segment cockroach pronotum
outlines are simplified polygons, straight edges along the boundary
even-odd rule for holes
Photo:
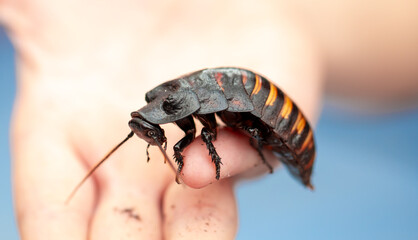
[[[239,68],[225,67],[227,68],[213,68],[197,71],[166,82],[158,86],[147,93],[145,98],[147,103],[144,107],[131,113],[132,119],[128,122],[131,131],[127,137],[115,147],[98,163],[93,168],[76,187],[68,198],[67,202],[84,182],[105,160],[134,134],[148,142],[147,151],[148,160],[148,148],[152,145],[158,146],[165,158],[175,170],[165,151],[167,140],[160,124],[174,123],[185,132],[185,136],[174,145],[174,157],[178,167],[176,173],[180,173],[183,167],[183,157],[181,153],[195,139],[196,129],[193,117],[199,120],[203,125],[201,136],[206,145],[216,169],[216,179],[220,179],[220,171],[221,159],[212,143],[217,137],[217,125],[215,114],[228,126],[239,129],[251,137],[250,143],[258,152],[263,162],[272,174],[273,168],[266,160],[262,152],[263,147],[270,149],[278,159],[284,163],[293,175],[309,188],[313,189],[310,178],[315,157],[315,146],[313,132],[304,116],[293,101],[277,87],[264,77],[251,71]]]

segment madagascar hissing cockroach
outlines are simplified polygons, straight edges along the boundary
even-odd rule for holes
[[[183,167],[183,157],[181,153],[195,139],[196,129],[193,117],[199,120],[203,125],[201,136],[206,145],[216,169],[216,179],[220,179],[220,168],[221,160],[212,142],[216,140],[218,126],[216,121],[215,114],[228,126],[239,129],[251,137],[251,144],[258,152],[263,162],[272,173],[273,168],[266,160],[262,152],[263,147],[268,148],[285,164],[292,174],[306,186],[312,189],[310,178],[315,157],[315,146],[313,132],[306,119],[293,101],[277,87],[264,77],[251,71],[239,68],[226,67],[205,69],[188,74],[162,84],[148,92],[145,97],[147,104],[142,108],[131,113],[132,119],[128,122],[131,131],[125,139],[115,147],[93,168],[73,191],[69,199],[81,185],[94,171],[102,163],[119,147],[135,134],[148,142],[147,153],[148,160],[148,146],[157,145],[169,163],[166,151],[167,140],[160,124],[174,123],[185,132],[185,136],[173,146],[175,162],[179,165],[176,173],[180,173]]]

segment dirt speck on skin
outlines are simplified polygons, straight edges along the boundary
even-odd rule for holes
[[[139,214],[135,212],[134,208],[129,208],[119,209],[115,207],[114,210],[117,211],[122,214],[126,214],[129,218],[131,218],[137,221],[141,221],[141,218]]]

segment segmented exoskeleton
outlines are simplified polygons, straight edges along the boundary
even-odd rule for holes
[[[228,68],[213,68],[197,71],[166,82],[149,91],[146,95],[147,105],[140,109],[131,113],[132,119],[128,122],[132,132],[103,159],[92,169],[75,190],[80,186],[105,159],[134,134],[148,142],[148,146],[155,145],[159,147],[167,160],[168,158],[163,147],[167,140],[162,129],[159,125],[173,122],[185,132],[185,136],[174,145],[174,155],[178,168],[177,172],[181,172],[183,165],[183,157],[181,153],[195,139],[196,129],[193,117],[199,120],[203,125],[201,135],[202,139],[206,144],[216,169],[216,179],[220,179],[220,171],[221,159],[212,143],[217,137],[217,125],[215,113],[227,126],[240,129],[251,137],[251,142],[268,168],[272,173],[273,169],[265,159],[262,151],[264,147],[270,149],[287,167],[293,175],[309,188],[313,188],[310,182],[310,178],[315,157],[315,146],[313,132],[304,116],[293,101],[275,85],[262,76],[251,71],[239,68],[226,67]]]

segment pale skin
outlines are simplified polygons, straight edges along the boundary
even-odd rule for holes
[[[270,1],[241,4],[234,2],[166,1],[155,3],[151,1],[70,1],[15,1],[1,0],[0,5],[0,17],[7,29],[17,52],[18,93],[13,116],[12,135],[14,200],[21,239],[233,239],[237,230],[238,214],[233,190],[236,179],[267,173],[255,149],[249,147],[247,138],[236,132],[222,128],[214,145],[222,159],[221,180],[215,181],[215,169],[199,136],[184,152],[185,166],[181,174],[182,186],[174,182],[174,174],[164,162],[157,148],[150,148],[151,161],[147,164],[145,152],[146,143],[135,137],[118,150],[82,187],[68,205],[64,204],[66,197],[92,166],[129,133],[129,113],[143,106],[145,93],[156,85],[185,73],[206,67],[227,66],[238,66],[252,69],[265,75],[279,86],[295,101],[311,123],[315,124],[320,106],[324,61],[315,39],[303,24],[287,13],[287,6]],[[168,155],[172,156],[172,146],[184,135],[175,125],[163,125],[168,139]],[[266,156],[273,163],[277,163],[267,151]]]

